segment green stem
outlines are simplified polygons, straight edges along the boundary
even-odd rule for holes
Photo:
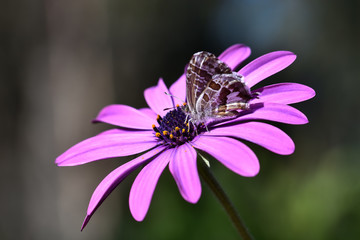
[[[235,227],[238,231],[243,240],[251,240],[253,239],[237,212],[234,206],[211,172],[208,166],[205,162],[206,161],[208,161],[201,155],[200,155],[203,159],[204,161],[198,161],[199,163],[199,171],[200,175],[212,191],[216,197],[220,202],[229,216]]]

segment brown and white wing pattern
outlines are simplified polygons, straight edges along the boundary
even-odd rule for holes
[[[188,108],[187,111],[192,122],[196,124],[209,122],[223,118],[232,117],[236,115],[236,110],[243,110],[249,108],[249,101],[256,96],[252,94],[250,90],[245,84],[244,77],[231,70],[225,63],[221,61],[213,54],[206,52],[198,52],[193,55],[187,68],[186,77],[186,95]]]
[[[214,55],[210,53],[202,51],[194,54],[189,62],[186,74],[186,93],[187,103],[190,111],[195,111],[196,102],[199,97],[206,87],[207,85],[214,75],[218,74],[227,73],[232,73],[231,69],[224,63],[221,61]]]
[[[222,74],[214,75],[202,93],[197,101],[196,106],[196,111],[200,113],[201,112],[204,118],[208,119],[211,118],[215,119],[225,117],[230,117],[234,116],[234,111],[248,109],[249,105],[248,103],[253,97],[249,88],[245,84],[243,76],[237,74],[234,72],[229,74]]]

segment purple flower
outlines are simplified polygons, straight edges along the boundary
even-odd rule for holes
[[[259,162],[253,151],[243,143],[236,139],[241,139],[255,143],[277,154],[286,155],[293,153],[295,147],[291,138],[281,130],[267,123],[256,121],[261,120],[273,121],[291,124],[304,124],[308,122],[306,116],[298,110],[288,105],[310,99],[315,95],[314,90],[304,85],[293,83],[279,83],[252,90],[253,93],[259,93],[259,97],[250,101],[250,110],[240,111],[239,117],[215,124],[207,131],[201,131],[192,125],[187,126],[186,114],[181,107],[174,107],[185,100],[185,76],[184,74],[168,89],[161,78],[156,86],[146,89],[144,95],[149,108],[135,109],[129,106],[117,104],[104,107],[94,121],[107,123],[120,127],[103,132],[98,135],[81,142],[72,147],[56,159],[56,165],[61,166],[73,166],[107,158],[120,157],[143,153],[139,156],[113,170],[98,186],[92,195],[82,229],[86,226],[91,217],[99,206],[124,178],[141,165],[145,165],[136,178],[131,188],[129,199],[130,212],[137,221],[142,221],[147,213],[155,187],[162,172],[169,164],[169,169],[175,180],[183,198],[190,203],[195,203],[199,200],[201,193],[201,186],[197,168],[197,149],[207,152],[235,173],[247,177],[255,176],[259,171]],[[257,83],[289,66],[297,58],[293,53],[286,51],[276,51],[262,56],[249,63],[238,71],[245,79],[246,84],[250,89]],[[250,48],[240,44],[229,47],[218,58],[229,65],[233,70],[250,55]],[[164,92],[171,93],[167,96]]]

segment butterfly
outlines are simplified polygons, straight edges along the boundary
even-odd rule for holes
[[[212,53],[201,51],[192,56],[186,70],[186,96],[187,102],[186,109],[189,119],[189,121],[196,125],[203,123],[208,123],[235,117],[238,115],[237,110],[248,110],[250,106],[249,103],[250,100],[257,97],[257,94],[252,94],[248,86],[246,86],[243,76],[237,73],[232,71],[228,65],[220,60]]]

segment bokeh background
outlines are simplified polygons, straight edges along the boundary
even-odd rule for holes
[[[218,54],[233,43],[244,43],[252,48],[252,59],[274,50],[290,50],[298,55],[297,61],[285,70],[266,80],[265,84],[280,82],[297,82],[313,87],[317,93],[315,99],[295,105],[308,116],[310,123],[302,126],[277,125],[290,135],[296,143],[296,152],[289,156],[279,156],[250,143],[260,160],[262,172],[254,178],[245,178],[232,173],[216,161],[212,161],[213,172],[231,198],[256,239],[358,239],[360,235],[360,149],[359,105],[360,69],[360,5],[358,0],[337,1],[333,0],[204,0],[198,1],[136,0],[18,0],[0,2],[0,104],[1,108],[0,183],[0,239],[88,239],[237,239],[237,233],[223,210],[205,185],[199,203],[193,206],[182,199],[168,169],[161,177],[147,216],[141,224],[132,218],[128,208],[128,193],[136,172],[123,182],[100,207],[84,231],[79,232],[90,197],[97,184],[112,170],[130,158],[111,159],[76,167],[60,168],[55,166],[54,159],[72,145],[110,127],[101,124],[93,125],[91,121],[103,106],[117,102],[139,108],[145,106],[143,90],[155,84],[161,76],[169,86],[183,73],[184,66],[194,52],[204,50]]]

